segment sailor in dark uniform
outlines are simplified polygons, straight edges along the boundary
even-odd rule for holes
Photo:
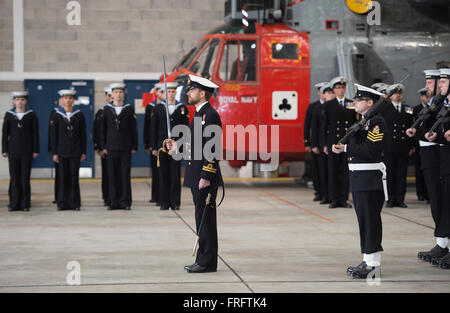
[[[380,277],[381,251],[383,251],[382,244],[382,227],[381,212],[387,192],[384,181],[386,177],[386,167],[382,162],[383,142],[387,126],[382,116],[377,114],[366,122],[363,128],[359,130],[347,145],[332,145],[333,152],[339,154],[347,152],[349,158],[350,186],[358,220],[360,235],[361,252],[364,256],[362,263],[355,267],[349,267],[346,272],[354,278]],[[355,101],[356,111],[363,116],[374,104],[382,94],[373,89],[355,84]]]
[[[145,110],[144,125],[143,136],[144,144],[144,148],[146,152],[150,154],[150,162],[152,179],[151,194],[151,198],[149,201],[150,203],[154,203],[159,206],[160,204],[160,195],[159,175],[157,167],[157,156],[153,154],[153,149],[150,145],[150,139],[155,135],[151,131],[151,119],[154,107],[165,99],[165,94],[162,88],[162,84],[158,83],[159,84],[155,84],[155,90],[157,99],[151,103],[147,105]]]
[[[47,140],[48,152],[51,156],[52,154],[51,139],[52,128],[53,124],[53,120],[55,116],[57,107],[60,107],[61,103],[60,104],[58,99],[58,106],[52,109],[50,113],[49,119],[48,130],[48,138]],[[56,204],[57,202],[58,190],[59,182],[58,167],[56,163],[54,163],[54,199],[51,203]]]
[[[324,103],[323,96],[319,89],[328,82],[323,82],[315,85],[319,99],[309,105],[305,115],[304,128],[304,141],[305,149],[311,156],[312,166],[311,166],[314,190],[315,190],[315,196],[313,201],[320,201],[323,199],[328,197],[328,195],[325,195],[320,182],[319,155],[319,151],[312,152],[312,141],[313,131],[318,133],[321,129],[312,127],[313,123],[312,123],[314,112],[318,109],[320,105]]]
[[[181,198],[181,161],[175,159],[167,153],[164,143],[168,136],[167,121],[166,102],[165,101],[158,104],[154,107],[151,122],[151,134],[150,145],[152,149],[157,150],[157,165],[159,174],[160,194],[160,210],[167,210],[170,208],[173,210],[179,210]],[[178,125],[189,126],[189,120],[188,111],[185,105],[175,102],[177,83],[172,82],[167,84],[167,98],[171,130]],[[165,93],[165,88],[163,85],[162,89]],[[172,139],[177,140],[180,138],[173,138]]]
[[[313,113],[311,125],[312,130],[311,133],[311,140],[312,152],[318,156],[319,162],[319,171],[320,183],[322,195],[322,199],[319,204],[329,204],[330,200],[328,184],[328,156],[324,152],[325,142],[321,139],[326,137],[321,135],[321,131],[323,130],[322,125],[325,121],[324,114],[325,114],[325,110],[324,106],[328,103],[335,98],[333,90],[327,82],[326,84],[321,87],[320,91],[323,96],[323,103],[319,104],[317,108]]]
[[[438,240],[438,244],[441,248],[442,255],[435,256],[431,259],[431,263],[445,269],[450,269],[450,239],[450,161],[450,119],[440,125],[436,131],[432,135],[426,133],[425,138],[431,142],[436,142],[440,144],[439,150],[440,154],[440,180],[442,188],[442,206],[440,224],[442,231]],[[450,117],[450,89],[450,69],[441,69],[440,71],[439,90],[441,95],[445,96],[442,110],[447,111],[447,116]],[[443,248],[444,244],[447,247]]]
[[[39,155],[39,129],[37,116],[33,110],[28,110],[27,107],[28,92],[24,91],[12,92],[14,108],[7,112],[4,118],[2,136],[2,153],[3,157],[8,158],[10,175],[9,194],[10,203],[8,207],[9,211],[16,211],[18,210],[29,211],[31,203],[30,204],[31,193],[30,178],[32,163],[32,159]]]
[[[131,180],[131,155],[137,152],[137,129],[136,116],[133,107],[129,104],[124,104],[124,95],[125,85],[120,83],[110,85],[112,93],[113,101],[104,107],[103,118],[103,122],[101,136],[101,148],[107,159],[108,175],[109,183],[108,187],[110,210],[118,209],[131,210],[132,199]]]
[[[387,168],[389,199],[385,207],[391,208],[395,206],[403,208],[408,207],[404,202],[406,191],[406,181],[408,162],[409,158],[414,152],[414,141],[406,135],[406,131],[414,120],[413,111],[412,107],[405,105],[402,101],[404,86],[400,84],[395,84],[388,87],[386,91],[389,94],[392,89],[396,88],[397,91],[391,96],[390,101],[386,101],[380,111],[388,127],[385,137],[385,145],[383,161]]]
[[[357,115],[352,101],[345,98],[346,88],[346,79],[343,77],[335,77],[330,83],[336,97],[324,105],[324,115],[325,121],[323,125],[321,133],[323,137],[323,142],[325,142],[324,152],[328,155],[329,191],[330,199],[331,203],[328,208],[336,208],[338,207],[351,208],[351,204],[347,203],[349,190],[348,163],[346,153],[336,154],[331,151],[331,147],[343,137],[350,126],[356,122]]]
[[[443,218],[442,193],[440,175],[440,159],[439,144],[429,141],[424,137],[435,122],[436,113],[432,113],[431,118],[417,126],[417,129],[409,128],[406,134],[412,138],[414,137],[419,140],[420,148],[421,168],[423,172],[428,193],[431,210],[431,214],[435,225],[434,235],[436,239],[436,245],[431,249],[427,251],[419,251],[417,257],[422,260],[430,263],[434,259],[438,259],[443,257],[448,253],[447,244],[447,236],[446,223]],[[426,88],[430,97],[433,97],[428,105],[431,109],[435,105],[435,101],[437,92],[438,81],[440,77],[440,70],[425,70]]]
[[[59,210],[80,210],[81,200],[79,182],[79,175],[80,163],[86,159],[86,122],[83,113],[79,110],[74,110],[73,108],[76,92],[75,90],[59,90],[61,106],[56,109],[56,113],[53,119],[53,123],[51,137],[51,141],[53,160],[57,164],[58,168],[59,179],[57,205]]]
[[[414,139],[415,153],[414,152],[415,172],[415,179],[416,193],[419,201],[428,201],[428,195],[424,177],[423,172],[421,168],[420,155],[420,147],[418,139]],[[429,102],[431,99],[428,94],[427,88],[422,88],[418,90],[419,96],[420,94],[421,103],[415,106],[413,109],[414,120],[417,119],[420,112],[423,108],[427,107]]]
[[[103,121],[103,117],[104,107],[101,107],[97,112],[94,118],[93,131],[93,140],[94,148],[100,157],[101,161],[101,179],[102,197],[105,206],[109,206],[108,183],[109,183],[107,173],[106,156],[100,148],[101,144],[100,145],[101,137],[101,129]],[[111,88],[107,86],[104,91],[105,93],[105,97],[106,105],[112,101]]]
[[[190,83],[188,87],[188,103],[196,106],[196,112],[193,120],[190,125],[191,140],[189,148],[186,152],[189,160],[187,164],[185,175],[184,185],[191,188],[193,198],[195,206],[195,211],[196,227],[199,238],[199,247],[195,263],[191,265],[185,266],[185,270],[189,273],[215,272],[217,270],[218,246],[216,212],[216,199],[218,186],[223,185],[222,177],[219,164],[219,158],[213,157],[221,152],[221,133],[208,137],[205,135],[201,138],[197,138],[193,129],[202,129],[202,135],[205,128],[216,127],[221,131],[222,127],[220,116],[208,102],[214,91],[218,86],[207,79],[201,77],[190,75]],[[216,143],[210,156],[206,155],[204,149],[206,144],[211,145],[211,140]]]

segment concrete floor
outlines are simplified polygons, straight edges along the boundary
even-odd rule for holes
[[[287,181],[266,182],[232,180],[227,183],[226,198],[218,213],[219,247],[219,267],[217,273],[187,274],[182,267],[193,262],[191,254],[195,238],[193,231],[194,219],[192,199],[189,190],[183,188],[182,209],[176,213],[171,211],[161,211],[147,202],[149,198],[149,182],[133,181],[133,211],[108,211],[102,206],[100,182],[81,182],[83,207],[81,212],[59,212],[50,203],[53,197],[53,183],[33,182],[32,210],[28,213],[6,211],[8,183],[0,182],[0,292],[219,292],[257,292],[450,292],[450,272],[439,269],[416,259],[417,251],[434,247],[433,224],[429,209],[423,202],[418,202],[412,189],[407,196],[408,209],[383,209],[384,230],[382,268],[382,279],[379,285],[369,285],[364,281],[348,278],[345,273],[347,266],[360,264],[359,239],[356,217],[353,209],[329,209],[312,201],[312,190]],[[67,286],[66,278],[70,271],[66,267],[69,261],[77,261],[81,266],[81,286]]]

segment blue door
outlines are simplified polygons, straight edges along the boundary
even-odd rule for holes
[[[143,138],[143,134],[145,109],[142,105],[142,93],[148,93],[153,88],[155,84],[159,82],[158,80],[123,80],[126,85],[126,94],[125,103],[129,103],[134,106],[136,113],[137,117],[138,137],[138,152],[132,156],[132,167],[149,167],[150,158],[148,153],[144,151]]]
[[[29,105],[37,114],[39,121],[40,146],[41,152],[39,156],[33,162],[33,168],[52,168],[54,165],[51,156],[48,152],[48,133],[49,117],[52,110],[58,105],[59,99],[58,90],[65,89],[74,89],[78,92],[75,98],[75,109],[79,109],[84,114],[86,121],[87,149],[86,160],[81,163],[81,168],[90,169],[90,176],[94,177],[94,151],[92,137],[92,132],[94,113],[94,80],[25,80],[25,88],[29,93]]]

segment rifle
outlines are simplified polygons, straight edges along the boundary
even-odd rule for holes
[[[436,118],[437,120],[433,125],[429,131],[429,136],[432,136],[436,129],[441,125],[449,121],[450,121],[450,116],[449,111],[450,113],[450,108],[445,106],[443,106],[438,114]]]
[[[411,126],[410,128],[415,129],[417,129],[417,126],[424,121],[425,121],[431,118],[433,112],[434,113],[438,109],[437,105],[445,99],[445,97],[441,95],[439,95],[435,97],[433,102],[431,106],[424,107],[419,113],[418,118]]]

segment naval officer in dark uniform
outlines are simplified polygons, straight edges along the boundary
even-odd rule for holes
[[[415,154],[414,152],[415,174],[415,178],[416,194],[419,201],[429,201],[427,190],[424,177],[423,172],[421,168],[420,153],[420,145],[418,140],[414,138]],[[431,99],[428,94],[428,88],[422,88],[417,91],[420,96],[420,104],[416,105],[413,109],[414,121],[418,118],[419,114],[422,109],[427,107],[429,102]]]
[[[81,201],[79,182],[79,175],[80,163],[86,159],[86,122],[83,113],[79,110],[74,110],[73,108],[76,92],[75,90],[59,90],[61,106],[57,108],[52,121],[53,123],[51,137],[51,141],[53,160],[57,164],[58,168],[59,180],[57,200],[58,210],[71,210],[80,211]]]
[[[161,205],[159,209],[164,210],[170,209],[175,210],[180,210],[181,194],[181,160],[175,160],[172,156],[168,154],[164,146],[164,142],[167,138],[168,134],[167,125],[167,109],[169,110],[170,125],[171,129],[179,125],[189,126],[189,118],[188,111],[185,105],[176,102],[175,98],[176,96],[177,83],[172,82],[167,84],[167,108],[166,106],[166,101],[160,103],[155,106],[152,113],[151,124],[151,135],[150,145],[152,149],[157,150],[157,166],[159,174],[159,178],[160,190],[159,197]],[[162,86],[162,89],[165,93],[165,86]],[[174,137],[173,140],[178,140],[179,138]]]
[[[125,84],[119,83],[111,84],[112,95],[113,101],[104,108],[102,129],[101,136],[101,148],[107,159],[108,175],[109,183],[108,187],[110,210],[118,209],[131,210],[132,199],[131,180],[131,155],[137,152],[137,129],[136,116],[133,107],[129,104],[124,104],[124,96]]]
[[[39,131],[37,115],[33,110],[27,109],[28,92],[24,91],[12,92],[14,108],[5,113],[2,131],[2,153],[3,157],[8,158],[9,164],[10,179],[9,190],[9,198],[10,202],[8,207],[9,211],[16,211],[18,210],[29,211],[31,203],[31,192],[30,179],[32,164],[32,159],[39,155]]]
[[[431,249],[427,251],[422,251],[418,252],[417,257],[423,261],[432,262],[432,260],[441,258],[448,253],[447,245],[448,239],[446,238],[447,231],[445,227],[446,223],[443,218],[442,191],[440,176],[440,157],[439,144],[429,141],[424,137],[435,122],[435,118],[439,110],[431,112],[431,118],[418,125],[417,129],[409,128],[407,131],[407,135],[412,138],[414,137],[419,140],[420,148],[421,168],[423,172],[429,198],[431,213],[435,225],[434,236],[436,239],[436,245]],[[436,100],[439,93],[438,88],[438,82],[440,78],[440,70],[424,70],[426,83],[425,88],[427,88],[429,96],[433,97],[428,105],[432,109],[435,105],[439,105]]]
[[[343,77],[336,77],[329,83],[336,97],[324,105],[324,121],[321,133],[324,138],[321,140],[325,143],[324,151],[328,156],[329,189],[330,203],[329,208],[336,208],[338,207],[351,208],[351,204],[347,203],[349,190],[348,163],[346,153],[336,154],[331,151],[332,145],[339,141],[345,134],[349,127],[355,123],[357,117],[353,103],[351,100],[345,98],[346,88],[346,79]]]
[[[328,82],[323,82],[315,84],[316,91],[319,98],[317,101],[313,102],[309,105],[305,115],[304,128],[304,145],[306,150],[311,156],[311,161],[312,163],[311,168],[314,188],[315,192],[315,196],[313,201],[320,201],[323,199],[328,198],[328,195],[324,193],[326,190],[322,187],[320,179],[320,165],[319,161],[320,155],[319,151],[312,152],[312,140],[313,132],[319,132],[320,130],[316,127],[313,128],[313,124],[312,122],[315,112],[324,102],[324,97],[320,90]]]
[[[404,86],[400,84],[396,84],[389,86],[386,90],[388,94],[395,88],[396,92],[391,96],[390,101],[386,101],[380,111],[388,127],[386,131],[384,153],[383,161],[387,168],[389,200],[385,206],[389,208],[396,207],[406,208],[407,206],[404,202],[406,191],[406,184],[407,170],[409,158],[414,152],[414,141],[406,135],[406,131],[413,122],[414,119],[412,107],[405,105],[402,101]]]
[[[106,156],[100,148],[101,144],[100,145],[101,137],[101,129],[103,121],[103,117],[104,107],[101,107],[97,112],[94,118],[93,131],[93,140],[94,148],[100,157],[101,161],[101,179],[102,197],[105,206],[109,206],[108,183],[107,169],[106,160]],[[112,101],[111,88],[107,86],[104,90],[105,94],[105,98],[106,104],[110,103]]]
[[[156,93],[156,100],[148,104],[145,109],[144,122],[143,138],[145,151],[150,154],[150,161],[152,182],[151,189],[151,198],[149,201],[150,203],[154,203],[159,206],[160,204],[160,196],[159,173],[157,167],[157,155],[153,155],[153,149],[150,145],[150,139],[155,135],[151,131],[151,119],[153,114],[153,110],[157,104],[161,103],[165,98],[165,94],[161,87],[162,87],[162,83],[158,83],[154,85],[154,90]]]
[[[195,105],[196,109],[194,118],[190,125],[191,141],[188,149],[185,154],[188,156],[188,161],[185,174],[184,186],[191,188],[195,209],[196,228],[199,239],[199,247],[196,258],[195,263],[191,265],[185,266],[185,270],[189,273],[215,272],[217,270],[218,248],[216,210],[216,205],[217,189],[223,182],[218,159],[204,154],[204,147],[212,140],[218,142],[219,148],[215,144],[213,148],[221,150],[221,133],[208,137],[196,138],[194,129],[201,129],[202,133],[209,125],[221,129],[222,125],[220,117],[216,110],[208,102],[214,91],[218,86],[207,79],[201,77],[190,75],[190,82],[187,88],[188,96],[188,104]]]
[[[350,187],[359,224],[361,252],[364,256],[362,263],[355,267],[349,267],[346,272],[354,278],[366,278],[372,273],[379,278],[380,271],[382,244],[382,226],[381,213],[384,201],[387,195],[387,190],[383,181],[386,177],[386,167],[382,162],[383,142],[387,126],[381,115],[377,114],[366,122],[363,128],[359,130],[347,145],[332,145],[333,152],[339,154],[346,152],[349,158],[350,182]],[[382,94],[373,89],[355,84],[355,101],[356,111],[363,116],[374,104]]]
[[[441,191],[442,200],[441,198],[442,209],[440,213],[440,230],[441,228],[440,238],[438,238],[438,244],[441,249],[439,255],[436,255],[431,258],[431,263],[438,266],[443,269],[450,269],[450,239],[450,161],[450,120],[447,120],[441,124],[433,134],[426,133],[425,138],[431,142],[436,142],[440,145],[439,149],[440,157],[440,175]],[[442,112],[446,112],[448,118],[450,119],[450,69],[440,69],[439,91],[445,98],[441,107]],[[446,247],[441,247],[446,244]]]

